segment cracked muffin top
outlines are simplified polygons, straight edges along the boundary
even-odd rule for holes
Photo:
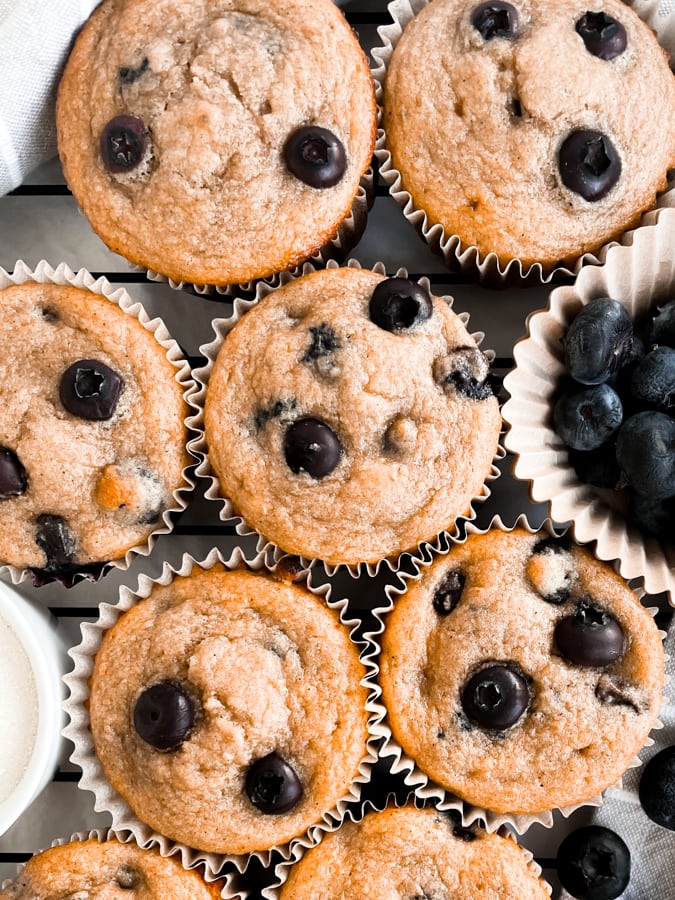
[[[427,775],[471,804],[500,813],[535,813],[585,802],[618,780],[640,751],[657,719],[664,685],[664,657],[658,627],[627,584],[608,564],[596,560],[586,548],[518,529],[473,535],[432,564],[395,603],[387,618],[382,642],[381,685],[393,737]]]
[[[666,188],[666,171],[675,164],[675,81],[666,55],[650,28],[621,0],[603,0],[589,8],[586,0],[520,0],[480,3],[470,0],[432,0],[408,23],[394,51],[385,77],[384,124],[392,160],[416,206],[426,212],[430,225],[441,223],[447,236],[458,235],[464,247],[477,246],[481,257],[494,251],[502,265],[517,257],[527,265],[539,262],[548,270],[560,262],[570,264],[584,252],[592,252],[638,223],[641,213],[654,206],[657,192]]]
[[[467,900],[487,900],[498,897],[504,900],[548,900],[551,889],[529,864],[517,842],[497,834],[489,834],[477,826],[462,827],[457,813],[410,806],[368,813],[361,822],[345,822],[339,830],[325,835],[320,844],[309,850],[290,870],[289,878],[282,886],[279,894],[280,900],[359,900],[364,897],[383,898],[390,900]]]
[[[345,18],[330,0],[106,0],[93,14],[76,41],[60,85],[57,108],[58,144],[66,180],[93,228],[109,246],[132,261],[177,280],[213,284],[241,283],[286,269],[310,257],[333,237],[351,208],[362,175],[371,163],[376,124],[374,90],[367,60]]]
[[[210,373],[205,402],[205,427],[211,465],[220,482],[220,491],[251,526],[287,552],[336,564],[372,562],[403,552],[453,526],[456,518],[469,513],[472,499],[480,495],[497,449],[501,417],[488,381],[488,361],[446,300],[433,297],[418,283],[352,268],[332,268],[298,278],[272,293],[244,315],[225,338]]]
[[[33,856],[15,879],[0,892],[1,900],[214,900],[221,897],[224,881],[206,883],[198,871],[185,869],[177,857],[162,857],[158,851],[142,849],[135,843],[121,842],[113,838],[102,841],[93,838],[83,841],[72,841],[46,850]]]
[[[175,366],[167,359],[167,351],[135,317],[101,295],[70,286],[29,282],[0,290],[0,334],[3,350],[0,372],[2,403],[0,407],[0,561],[21,568],[33,568],[58,577],[106,561],[121,558],[131,547],[143,543],[158,526],[164,511],[174,505],[173,493],[184,485],[183,469],[187,463],[185,417],[187,413]]]
[[[190,575],[153,588],[151,595],[134,605],[106,632],[94,662],[89,709],[94,746],[105,776],[143,822],[171,839],[208,852],[234,854],[268,850],[298,836],[332,810],[349,792],[367,752],[368,725],[367,692],[359,650],[335,611],[304,587],[243,569],[230,571],[219,565],[207,570],[195,567]]]

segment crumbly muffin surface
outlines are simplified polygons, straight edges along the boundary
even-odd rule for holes
[[[189,577],[179,577],[166,587],[155,587],[150,597],[137,603],[105,636],[96,658],[91,683],[90,715],[95,748],[107,779],[145,823],[170,838],[207,852],[238,853],[268,849],[301,833],[346,795],[366,752],[367,729],[366,690],[360,683],[364,673],[357,649],[335,613],[305,589],[243,570],[226,572],[220,566],[207,571],[195,569]],[[183,686],[193,698],[196,714],[194,729],[174,750],[158,750],[140,737],[132,718],[139,697],[148,687],[167,681]],[[303,787],[301,800],[289,811],[271,814],[254,806],[244,785],[252,764],[274,752],[293,768]]]
[[[545,542],[545,536],[517,529],[511,533],[496,531],[470,537],[437,561],[397,601],[385,624],[380,680],[393,736],[427,775],[472,804],[498,812],[534,813],[584,802],[618,780],[644,745],[658,715],[664,682],[664,657],[657,626],[619,575],[579,546],[561,547]],[[493,728],[477,721],[464,696],[471,677],[497,663],[522,677],[528,694],[523,714],[511,725]],[[605,613],[618,623],[621,635],[614,660],[571,660],[586,639],[579,617],[598,622]],[[597,627],[582,655],[599,646],[612,645],[618,632]],[[562,620],[574,621],[572,646],[559,629]],[[485,704],[496,704],[492,686],[483,687]],[[457,590],[457,576],[465,579]]]
[[[431,317],[407,331],[389,332],[369,318],[369,301],[382,276],[367,270],[330,269],[297,279],[271,294],[249,311],[226,337],[210,374],[205,407],[205,426],[211,464],[220,480],[220,489],[249,524],[286,551],[336,564],[378,560],[411,548],[453,525],[456,517],[469,513],[471,499],[479,495],[496,451],[501,420],[497,400],[490,394],[477,400],[442,382],[454,366],[475,366],[485,378],[488,364],[460,319],[443,300],[434,297]],[[306,471],[293,472],[285,457],[285,442],[289,427],[307,417],[325,422],[338,437],[342,450],[337,466],[325,476],[313,477]]]
[[[318,846],[309,850],[292,869],[280,892],[281,900],[353,900],[368,897],[402,900],[442,897],[446,900],[464,900],[468,897],[477,900],[525,900],[544,900],[550,896],[550,888],[528,865],[522,851],[515,842],[496,834],[489,834],[479,828],[459,829],[448,816],[435,810],[404,807],[366,815],[360,823],[346,822],[338,831],[328,834]]]
[[[137,320],[103,297],[74,287],[32,282],[8,287],[0,292],[2,354],[0,360],[0,458],[0,561],[23,568],[86,564],[120,558],[131,547],[145,541],[161,520],[161,512],[173,505],[172,494],[183,482],[182,471],[186,461],[185,404],[174,366],[166,359],[166,351]],[[59,390],[67,368],[83,359],[105,364],[122,378],[121,392],[110,418],[92,421],[64,407]],[[9,476],[17,475],[17,459],[24,471],[25,489],[20,493],[12,492]]]
[[[589,9],[586,0],[513,0],[519,23],[517,37],[484,39],[470,21],[477,3],[460,0],[433,0],[408,24],[396,48],[386,76],[384,107],[388,149],[416,206],[428,213],[429,224],[442,223],[447,236],[458,234],[464,246],[476,246],[482,255],[494,251],[503,265],[513,258],[550,267],[560,261],[569,263],[637,224],[641,213],[654,205],[656,192],[666,188],[666,171],[675,164],[675,80],[654,34],[627,5],[617,0],[606,0],[592,7],[593,14],[604,12],[623,25],[627,34],[626,50],[609,60],[590,53],[575,26]],[[621,159],[621,178],[603,198],[591,201],[563,184],[557,161],[558,151],[570,131],[578,129],[593,129],[609,136]]]
[[[0,894],[2,900],[212,900],[221,896],[223,882],[206,883],[197,871],[185,869],[177,858],[163,857],[155,850],[144,850],[134,843],[124,843],[111,839],[101,842],[95,839],[83,841],[74,841],[47,850],[32,857],[21,872]]]
[[[61,82],[57,112],[59,151],[67,180],[94,229],[110,247],[133,261],[176,279],[218,284],[243,282],[289,268],[319,250],[334,234],[349,211],[361,177],[370,164],[376,127],[374,91],[367,61],[343,15],[330,0],[157,0],[107,0],[96,10],[78,38]],[[296,127],[315,125],[331,130],[346,147],[347,171],[335,186],[317,189],[294,177],[284,164],[283,147]],[[148,145],[140,163],[126,172],[109,172],[104,165],[99,141],[107,123],[120,114],[142,120]]]

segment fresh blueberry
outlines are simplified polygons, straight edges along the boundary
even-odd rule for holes
[[[625,28],[620,22],[602,12],[595,12],[587,11],[576,23],[575,27],[577,32],[582,38],[589,53],[603,60],[609,61],[622,54],[626,48],[627,40]]]
[[[640,802],[647,816],[660,826],[675,831],[675,746],[670,746],[661,750],[647,762],[641,777],[639,787],[639,796]]]
[[[562,182],[567,188],[590,202],[597,202],[607,195],[619,180],[622,168],[620,156],[608,136],[595,130],[579,129],[571,132],[563,141],[558,152],[558,166]]]
[[[193,729],[196,718],[195,705],[190,695],[182,686],[172,681],[163,681],[146,688],[137,699],[133,712],[133,722],[135,730],[142,740],[156,749],[164,751],[176,750],[189,736]]]
[[[630,357],[633,341],[633,325],[630,315],[624,306],[613,298],[603,297],[593,300],[581,309],[569,327],[563,341],[566,361],[571,377],[575,380],[584,384],[598,384],[603,382],[619,370]]]
[[[616,446],[615,441],[611,440],[590,451],[583,451],[571,449],[568,452],[569,461],[579,479],[585,483],[596,487],[614,489],[620,482],[620,470],[616,458]]]
[[[262,812],[268,814],[283,814],[294,808],[302,798],[303,790],[299,777],[291,765],[276,753],[271,753],[252,764],[246,773],[245,784],[246,793],[252,804]]]
[[[510,41],[514,41],[518,34],[518,12],[511,3],[494,0],[491,2],[484,2],[475,7],[471,15],[471,23],[486,41],[496,38],[503,38]]]
[[[665,346],[659,346],[646,355],[636,366],[631,377],[630,389],[633,396],[639,402],[664,409],[669,409],[675,405],[675,349]]]
[[[344,146],[337,136],[328,129],[317,126],[305,126],[297,129],[290,135],[284,147],[283,153],[286,166],[294,176],[311,187],[321,189],[335,186],[344,176],[347,164]]]
[[[561,655],[571,662],[582,667],[592,667],[604,668],[622,657],[624,650],[624,635],[620,625],[613,616],[586,598],[581,598],[574,613],[561,619],[557,624],[554,631],[555,644]]]
[[[637,528],[646,533],[663,540],[672,540],[675,533],[675,496],[661,500],[654,500],[650,497],[630,491],[627,517]]]
[[[284,453],[288,467],[296,474],[304,471],[313,478],[323,478],[335,469],[340,460],[342,449],[339,439],[333,430],[322,421],[312,418],[298,419],[287,428],[284,440]]]
[[[616,449],[617,460],[625,481],[636,491],[654,500],[661,500],[675,495],[675,420],[661,412],[645,411],[633,415],[624,422],[618,433]]]
[[[110,120],[105,126],[101,134],[100,143],[100,152],[105,166],[112,174],[122,174],[134,169],[139,165],[145,156],[148,143],[148,135],[144,122],[138,117],[127,115],[119,115]]]
[[[463,688],[461,698],[462,707],[468,718],[475,724],[487,729],[501,731],[510,728],[522,718],[530,703],[530,692],[525,678],[509,663],[496,663],[479,670],[470,677]]]
[[[650,343],[656,345],[663,345],[675,347],[675,299],[669,301],[663,306],[658,308],[656,312],[650,321],[647,328],[647,338]]]
[[[432,315],[433,309],[429,294],[422,286],[411,280],[398,277],[383,280],[377,284],[369,302],[369,316],[372,322],[384,330],[395,333],[408,331],[428,319]]]
[[[109,420],[115,411],[124,383],[120,375],[102,362],[92,359],[82,359],[71,365],[62,375],[59,390],[61,402],[68,411],[81,418],[93,421]]]
[[[623,408],[618,394],[608,384],[597,384],[561,395],[555,404],[553,411],[553,420],[555,431],[569,447],[575,450],[586,451],[593,450],[605,444],[620,427],[623,417]]]
[[[8,499],[12,497],[20,496],[26,491],[28,482],[27,475],[24,467],[15,452],[8,448],[0,446],[0,500]]]
[[[450,570],[445,577],[437,587],[434,594],[432,603],[435,610],[440,616],[447,616],[457,605],[461,598],[465,583],[465,576],[460,570]]]
[[[629,849],[620,836],[613,831],[602,826],[593,825],[579,828],[568,834],[559,846],[557,856],[557,868],[558,876],[563,887],[571,896],[580,900],[615,900],[625,891],[630,879],[631,858]]]

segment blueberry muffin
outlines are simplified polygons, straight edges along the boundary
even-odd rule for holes
[[[133,316],[101,295],[67,285],[29,282],[0,290],[3,395],[0,410],[0,561],[18,568],[39,570],[36,577],[64,577],[121,557],[132,547],[144,543],[158,526],[163,512],[174,505],[173,492],[184,486],[183,469],[187,462],[185,417],[187,413],[176,369],[155,337]]]
[[[526,857],[514,841],[496,834],[489,834],[476,826],[462,828],[451,814],[430,808],[420,809],[410,806],[369,813],[360,823],[346,822],[338,831],[327,834],[317,846],[311,849],[291,868],[289,877],[280,890],[280,900],[360,900],[365,897],[407,900],[442,897],[446,900],[502,898],[516,900],[545,900],[550,897],[550,888],[528,864]]]
[[[397,602],[387,618],[382,644],[381,685],[392,736],[428,776],[473,805],[500,813],[536,813],[583,803],[619,779],[641,749],[657,719],[664,681],[664,658],[658,628],[621,577],[581,547],[519,529],[475,534],[433,563]]]
[[[89,709],[94,748],[106,778],[143,822],[171,839],[210,853],[235,854],[267,850],[301,834],[349,794],[361,761],[367,759],[368,718],[363,666],[356,646],[334,611],[304,587],[245,570],[228,571],[219,565],[209,570],[197,569],[165,586],[155,586],[150,596],[129,609],[105,635],[94,662]]]
[[[373,562],[403,552],[453,526],[457,517],[469,514],[472,500],[480,495],[497,449],[501,417],[489,384],[487,359],[446,301],[432,296],[417,283],[353,268],[332,268],[291,281],[245,314],[224,339],[210,374],[205,401],[205,429],[210,461],[222,495],[231,499],[236,513],[283,550],[309,558],[320,558],[331,564]]]
[[[121,842],[111,837],[102,841],[92,838],[80,841],[74,840],[44,851],[32,857],[16,878],[0,891],[1,900],[61,900],[65,898],[88,900],[185,900],[211,900],[222,897],[223,881],[205,882],[199,871],[185,869],[176,857],[163,857],[157,850],[143,850],[136,843]]]
[[[58,147],[67,181],[94,230],[113,250],[172,279],[220,285],[244,282],[286,269],[312,256],[332,239],[349,213],[363,174],[370,165],[376,131],[376,106],[368,62],[345,18],[330,0],[159,0],[104,0],[77,38],[60,85],[57,108]]]
[[[384,90],[384,123],[387,149],[415,208],[425,211],[428,227],[440,223],[447,237],[458,235],[462,247],[477,247],[480,257],[495,252],[502,267],[517,257],[527,266],[540,262],[545,272],[560,263],[570,264],[638,224],[641,214],[653,206],[658,192],[666,188],[666,171],[675,164],[675,82],[665,53],[650,28],[621,0],[603,0],[589,9],[585,0],[521,0],[478,3],[473,0],[431,0],[406,26],[388,65]]]

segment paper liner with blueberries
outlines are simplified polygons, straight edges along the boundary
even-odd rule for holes
[[[102,296],[138,322],[157,342],[164,351],[167,359],[175,370],[174,377],[182,389],[186,416],[192,420],[192,425],[188,426],[186,417],[186,443],[192,427],[198,433],[198,408],[193,399],[197,389],[189,365],[179,345],[170,335],[163,321],[157,317],[151,319],[140,302],[136,301],[123,287],[115,289],[104,276],[96,278],[84,269],[75,271],[63,262],[55,268],[42,259],[33,270],[20,259],[11,273],[0,268],[0,288],[34,282],[44,284],[67,285]],[[31,578],[36,587],[56,580],[67,588],[83,580],[96,581],[113,568],[126,570],[137,555],[148,556],[159,535],[168,533],[172,530],[175,518],[186,508],[195,483],[192,474],[194,463],[185,447],[186,465],[181,474],[181,481],[174,489],[162,512],[157,525],[150,530],[146,541],[129,548],[123,558],[82,565],[76,563],[50,568],[21,568],[0,561],[0,572],[6,573],[15,584]]]
[[[400,206],[405,217],[430,247],[443,258],[449,268],[493,287],[520,286],[555,283],[573,276],[585,265],[593,265],[604,261],[607,250],[615,241],[608,242],[594,253],[581,254],[572,267],[560,264],[547,270],[538,262],[528,265],[518,258],[511,259],[506,264],[500,263],[496,253],[481,254],[477,247],[465,245],[459,235],[447,233],[441,224],[431,224],[426,213],[416,206],[410,193],[404,188],[401,173],[394,167],[382,121],[382,107],[386,74],[393,53],[407,24],[428,4],[431,0],[392,0],[387,7],[393,22],[378,28],[381,44],[371,50],[375,63],[373,69],[378,103],[380,107],[378,134],[375,153],[380,175],[387,185],[391,195]],[[675,59],[675,17],[661,0],[634,0],[628,3],[635,11],[654,31],[662,47]],[[639,225],[647,225],[657,221],[663,208],[675,206],[675,193],[670,185],[669,172],[669,187],[657,197],[654,208],[643,214]]]
[[[469,842],[481,834],[481,825],[477,821],[467,826],[462,824],[461,816],[451,801],[438,795],[424,799],[419,794],[411,793],[406,796],[392,793],[382,802],[367,800],[357,808],[350,808],[344,820],[358,824],[367,816],[376,814],[386,809],[400,809],[406,807],[413,807],[419,809],[433,809],[446,816],[457,839]],[[262,890],[262,896],[267,900],[278,900],[283,886],[288,879],[294,866],[300,862],[308,851],[312,852],[312,846],[298,841],[289,859],[276,863],[274,869],[275,881]],[[519,847],[523,857],[523,864],[535,878],[539,879],[544,893],[551,894],[551,887],[542,876],[542,870],[530,851],[518,843],[512,831],[506,828],[501,828],[496,832],[500,837],[513,842]],[[347,873],[333,872],[334,878],[347,877]],[[327,831],[322,837],[322,840],[331,833]],[[412,867],[415,861],[412,855]],[[353,862],[358,866],[359,860]],[[387,866],[387,860],[382,863]]]
[[[193,372],[201,388],[196,398],[201,408],[199,416],[195,418],[196,427],[203,434],[189,445],[192,453],[203,456],[196,473],[210,480],[210,484],[205,493],[206,498],[221,502],[220,519],[235,524],[238,536],[257,535],[257,553],[264,552],[274,561],[279,561],[290,551],[278,545],[251,526],[237,510],[232,500],[224,495],[219,478],[210,462],[203,430],[203,411],[210,375],[221,346],[238,321],[251,309],[279,287],[283,287],[296,279],[317,271],[312,265],[305,264],[297,275],[283,273],[276,288],[262,282],[258,284],[255,300],[235,299],[232,317],[225,319],[215,319],[213,323],[216,339],[200,348],[207,361],[205,365]],[[480,489],[470,501],[470,506],[466,515],[458,515],[451,531],[439,531],[433,541],[422,540],[415,547],[393,547],[390,554],[377,561],[364,559],[356,563],[322,561],[329,575],[341,569],[356,578],[361,574],[375,575],[385,567],[395,572],[407,557],[420,555],[427,546],[440,547],[447,536],[459,533],[460,522],[476,517],[476,507],[490,496],[489,484],[501,474],[496,463],[506,455],[499,438],[493,459]],[[494,357],[494,351],[482,350],[477,355],[487,371]],[[372,268],[373,273],[387,275],[384,263],[376,262]],[[482,331],[470,335],[478,348],[485,337]],[[345,267],[360,270],[364,268],[357,260],[350,259]],[[429,281],[422,277],[418,283],[424,292],[430,293]],[[468,328],[469,313],[457,313],[461,323]],[[321,561],[299,554],[306,565]],[[394,277],[407,279],[407,271],[401,267]],[[329,270],[341,268],[336,262],[330,261],[325,268]],[[453,297],[440,297],[452,308]],[[336,529],[341,528],[338,517],[335,522]],[[308,503],[312,499],[308,493]]]
[[[173,846],[186,867],[204,864],[211,873],[217,874],[227,863],[243,873],[254,858],[257,865],[268,866],[273,853],[288,857],[298,839],[310,844],[314,843],[323,830],[337,828],[350,803],[358,802],[364,785],[368,783],[371,769],[377,758],[377,739],[374,726],[385,714],[378,698],[379,692],[375,683],[376,667],[372,659],[374,647],[357,632],[361,621],[350,614],[348,599],[331,600],[331,587],[327,584],[314,586],[308,569],[302,566],[297,558],[286,558],[275,566],[266,565],[264,553],[246,561],[241,548],[235,548],[227,559],[215,548],[200,562],[185,552],[179,567],[164,563],[161,575],[156,580],[141,574],[136,591],[122,586],[118,604],[101,604],[99,619],[93,623],[82,622],[82,642],[68,652],[74,661],[74,670],[63,678],[69,692],[63,708],[70,720],[62,733],[75,745],[70,759],[83,770],[79,788],[94,793],[94,810],[110,812],[114,829],[130,831],[141,846]],[[367,733],[361,758],[347,792],[329,809],[317,810],[315,820],[285,843],[243,853],[225,853],[207,852],[180,842],[172,842],[142,821],[118,792],[108,782],[96,753],[89,718],[90,678],[93,672],[94,660],[106,632],[115,625],[122,614],[150,595],[156,586],[169,585],[177,577],[190,575],[195,569],[207,572],[215,566],[223,566],[227,571],[242,570],[272,577],[307,590],[337,615],[359,653],[360,662],[365,672],[359,684],[365,696],[364,716],[367,720]]]
[[[595,554],[603,560],[616,560],[621,574],[628,580],[641,579],[647,594],[668,593],[671,604],[675,605],[675,537],[671,526],[658,536],[631,524],[629,504],[631,494],[624,475],[618,472],[609,479],[619,488],[599,487],[580,479],[571,459],[580,464],[555,429],[552,411],[568,376],[564,339],[577,314],[593,300],[609,297],[623,305],[632,320],[636,334],[644,336],[650,318],[675,295],[675,210],[665,208],[656,223],[627,235],[624,244],[609,248],[604,266],[583,268],[572,286],[560,286],[551,292],[547,308],[529,315],[526,335],[514,348],[515,368],[506,376],[504,384],[509,396],[502,412],[508,429],[504,444],[515,455],[515,476],[529,482],[532,500],[547,503],[553,521],[570,522],[575,536],[580,542],[595,542]],[[675,466],[675,451],[666,434],[662,460]],[[656,507],[660,500],[646,488],[647,507]],[[633,402],[622,390],[627,413],[633,413]],[[648,462],[647,435],[644,444],[644,457]],[[672,421],[662,423],[672,431]],[[638,407],[644,412],[649,404]]]
[[[35,851],[35,855],[52,848],[75,842],[81,842],[95,840],[102,843],[109,840],[114,840],[123,844],[133,844],[143,849],[148,849],[151,845],[139,842],[129,830],[120,830],[99,828],[88,831],[78,832],[67,838],[57,838],[52,841],[49,848]],[[205,882],[209,884],[218,881],[218,887],[222,886],[221,897],[225,900],[243,900],[243,896],[232,887],[232,873],[213,873],[199,863],[187,865],[181,860],[182,865],[187,869],[198,868]],[[178,854],[178,848],[170,841],[163,839],[154,845],[154,849],[164,858],[169,858]],[[16,877],[20,876],[25,863],[18,865],[18,875],[0,882],[0,890],[5,890],[11,886]]]
[[[550,809],[529,813],[497,812],[464,800],[427,774],[414,756],[410,755],[393,734],[387,714],[375,727],[382,739],[380,758],[389,760],[392,774],[402,776],[405,784],[422,799],[441,800],[460,815],[462,824],[469,826],[476,822],[482,823],[489,832],[507,826],[523,835],[534,823],[549,828],[554,827],[556,814],[567,817],[579,808],[603,805],[603,795],[601,791],[583,800],[565,805],[552,805]],[[483,535],[495,530],[509,534],[519,528],[533,535],[538,533],[547,545],[552,538],[554,559],[557,555],[557,549],[568,537],[564,529],[547,520],[538,528],[533,528],[522,514],[512,526],[506,526],[499,516],[495,516],[487,527],[479,528],[473,523],[467,523],[465,536],[440,554],[430,554],[422,561],[415,561],[414,572],[398,573],[401,586],[393,585],[386,588],[387,602],[372,611],[378,625],[366,635],[381,651],[383,634],[387,627],[387,614],[393,610],[399,598],[406,594],[410,586],[424,577],[425,570],[472,535]],[[551,585],[563,576],[563,569],[556,563],[544,574],[542,584]],[[663,693],[657,709],[652,711],[651,732],[663,727],[657,715],[663,703]],[[629,690],[625,698],[618,694],[607,701],[611,704],[633,702],[634,698],[628,696]],[[624,770],[641,766],[643,761],[635,754]],[[509,733],[508,729],[497,732],[489,729],[486,733],[495,734],[497,740]],[[616,782],[608,787],[621,787],[621,772],[616,772]],[[451,585],[444,593],[444,603],[451,596],[454,589]],[[653,739],[648,736],[642,747],[637,750],[653,745]],[[610,679],[606,685],[608,693],[612,693],[615,687]],[[580,645],[583,641],[576,632],[572,643]],[[652,617],[657,614],[657,608],[645,608]],[[480,643],[482,628],[477,628],[476,639]],[[508,628],[507,623],[497,622],[497,628]],[[661,671],[660,677],[665,685],[668,680]],[[600,664],[597,670],[606,678],[603,668]],[[380,669],[380,679],[382,658],[378,655],[377,660]],[[494,589],[499,592],[500,586],[496,580]],[[637,593],[634,601],[641,603]],[[386,707],[386,699],[383,695],[382,702]],[[458,589],[460,598],[463,584]],[[496,579],[499,571],[493,569]],[[582,667],[588,666],[589,662],[583,662]],[[659,631],[662,640],[665,632]],[[598,642],[594,634],[593,643]],[[487,706],[491,703],[488,695]]]

